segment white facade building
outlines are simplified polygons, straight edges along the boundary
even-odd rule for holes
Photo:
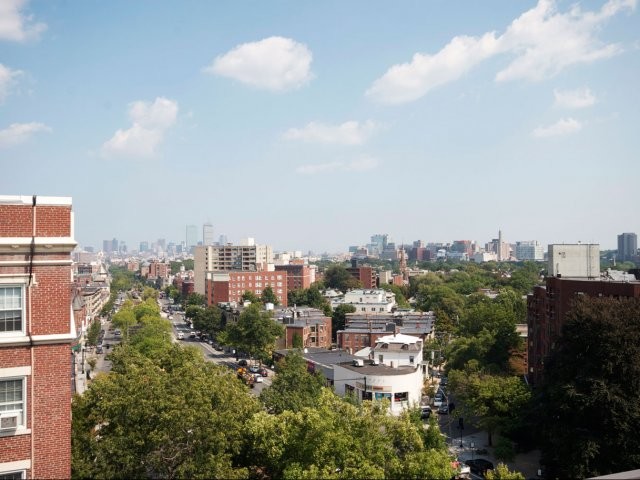
[[[548,253],[549,261],[548,268],[550,276],[578,277],[595,278],[599,278],[600,274],[600,252],[598,244],[552,244],[548,246]]]
[[[392,308],[396,306],[395,298],[395,294],[381,289],[367,290],[369,289],[354,289],[344,294],[344,296],[335,298],[331,300],[331,306],[334,310],[339,304],[350,304],[354,306],[357,312],[369,312],[373,313],[386,312],[391,312]]]
[[[544,258],[544,252],[543,247],[538,241],[532,240],[534,241],[520,241],[516,242],[515,253],[517,260],[523,261],[527,260],[532,261],[542,261]]]

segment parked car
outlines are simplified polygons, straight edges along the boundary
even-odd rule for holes
[[[120,336],[121,334],[121,330],[119,329],[115,329],[114,334],[116,336]]]
[[[96,348],[96,353],[98,354],[102,354],[103,352],[103,346],[101,345],[97,345]]]
[[[470,467],[472,473],[484,477],[487,470],[493,470],[494,466],[492,462],[482,458],[476,458],[478,459],[473,459],[465,461],[465,464]]]
[[[246,367],[247,365],[247,361],[245,359],[241,359],[240,361],[239,359],[238,365],[242,367]]]
[[[444,402],[439,406],[438,411],[438,413],[441,414],[448,414],[449,412],[449,406],[445,403]]]
[[[444,396],[439,393],[434,397],[433,405],[439,408],[444,402],[445,404],[444,397]]]
[[[432,412],[432,409],[428,406],[422,406],[421,409],[421,419],[424,420],[428,419],[430,416]]]
[[[260,367],[257,365],[252,365],[249,367],[249,371],[252,373],[259,373]]]
[[[263,381],[263,377],[259,374],[255,373],[257,374],[254,374],[254,381],[257,383],[262,383]]]
[[[258,373],[263,377],[268,377],[268,370],[266,368],[262,367],[261,366]]]
[[[180,332],[177,333],[177,338],[181,340],[184,339],[184,333],[180,331]]]

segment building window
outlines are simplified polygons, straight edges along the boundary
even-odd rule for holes
[[[25,382],[24,378],[12,379],[6,379],[0,380],[0,430],[10,429],[12,424],[11,417],[17,415],[15,422],[16,427],[24,426],[25,396]]]
[[[20,471],[16,471],[10,472],[0,473],[0,480],[21,480],[25,478],[26,478],[26,473],[25,469]]]
[[[23,332],[23,303],[24,299],[22,286],[0,286],[0,334],[5,333]]]
[[[410,356],[409,359],[410,364],[412,364],[413,366],[414,362],[414,356]]]

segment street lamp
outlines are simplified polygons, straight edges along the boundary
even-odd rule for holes
[[[472,453],[472,460],[474,459],[474,455],[475,445],[474,441],[472,441],[470,442],[470,446]]]
[[[86,348],[83,346],[81,350],[82,352],[82,358],[81,373],[84,374],[85,372],[85,364],[84,366],[85,360],[85,352]]]

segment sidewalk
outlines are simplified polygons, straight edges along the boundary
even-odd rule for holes
[[[495,466],[499,463],[505,463],[510,470],[522,473],[526,479],[534,479],[539,478],[537,474],[540,464],[540,452],[536,450],[524,453],[517,454],[513,461],[507,462],[502,462],[496,459],[493,453],[494,447],[487,446],[487,433],[483,431],[479,431],[470,435],[454,438],[449,447],[449,451],[458,458],[459,461],[463,463],[467,460],[478,458],[483,458],[492,462]],[[487,453],[480,454],[474,453],[479,449],[487,450]],[[493,434],[493,444],[495,445],[499,435]],[[474,447],[470,447],[473,441]]]

